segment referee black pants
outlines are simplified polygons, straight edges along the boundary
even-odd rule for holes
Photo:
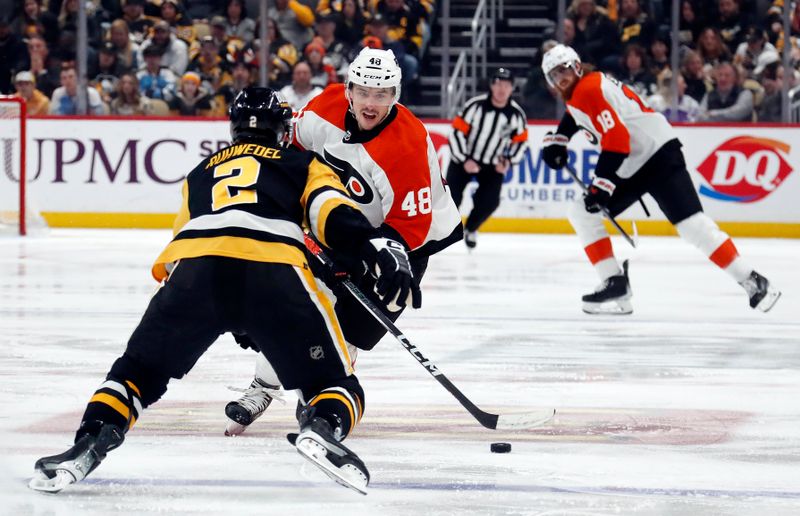
[[[456,206],[460,208],[464,190],[469,182],[475,178],[478,183],[478,187],[473,196],[473,208],[467,218],[465,225],[465,231],[475,232],[489,218],[499,205],[501,189],[505,175],[496,171],[494,165],[481,165],[478,174],[470,174],[465,171],[464,164],[451,161],[448,168],[446,179]]]

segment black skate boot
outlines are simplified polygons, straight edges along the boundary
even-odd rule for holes
[[[600,314],[623,315],[632,313],[633,309],[630,300],[632,296],[628,275],[628,260],[625,260],[622,265],[623,270],[622,274],[610,277],[601,284],[593,293],[582,296],[583,306],[583,312],[590,314]]]
[[[119,426],[104,424],[96,436],[87,434],[78,439],[74,445],[64,453],[39,459],[35,465],[36,474],[29,483],[30,488],[39,491],[57,493],[67,486],[82,480],[97,467],[106,456],[108,452],[120,446],[124,440],[124,433]]]
[[[781,296],[781,292],[774,288],[767,279],[755,271],[752,271],[749,277],[740,283],[747,293],[749,297],[749,301],[751,308],[757,309],[763,312],[769,311]]]
[[[300,426],[300,434],[287,434],[288,440],[293,444],[301,455],[318,467],[336,482],[357,492],[366,495],[370,476],[366,466],[357,455],[342,444],[337,436],[341,434],[340,429],[332,429],[328,421],[320,417],[313,417],[315,407],[307,407],[302,410],[299,420]]]
[[[238,400],[229,402],[224,409],[228,420],[225,431],[225,436],[234,436],[243,433],[249,425],[262,416],[273,400],[277,400],[285,404],[279,386],[268,385],[255,377],[248,389],[237,389],[232,387],[228,388],[244,393]]]
[[[477,244],[477,231],[473,231],[465,230],[464,235],[464,240],[466,247],[470,250],[476,248]]]

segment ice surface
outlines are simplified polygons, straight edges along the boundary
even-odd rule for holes
[[[47,238],[0,238],[0,513],[17,515],[126,514],[384,514],[402,515],[491,514],[581,515],[615,514],[800,515],[800,290],[800,240],[736,239],[742,255],[783,290],[783,297],[768,315],[751,310],[742,289],[691,247],[675,238],[643,238],[636,252],[615,238],[618,257],[630,257],[635,313],[627,317],[585,316],[580,310],[580,295],[593,289],[597,281],[574,236],[480,234],[477,250],[469,256],[461,243],[434,258],[425,278],[423,309],[403,315],[398,324],[465,394],[485,410],[507,412],[555,406],[559,412],[551,425],[525,432],[495,432],[481,428],[391,337],[359,358],[358,371],[367,394],[367,410],[361,425],[346,443],[366,461],[372,476],[369,496],[363,497],[338,486],[303,460],[286,441],[285,434],[294,430],[294,404],[276,405],[242,437],[224,438],[224,404],[237,395],[225,387],[249,385],[254,357],[226,336],[215,344],[185,379],[173,382],[163,400],[147,411],[125,441],[86,481],[54,496],[26,489],[36,458],[65,450],[88,399],[123,348],[155,289],[148,267],[170,236],[166,231],[53,230]],[[512,442],[512,454],[490,454],[489,444],[496,441]]]

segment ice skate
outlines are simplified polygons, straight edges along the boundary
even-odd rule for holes
[[[40,458],[35,465],[36,473],[29,483],[30,488],[39,491],[57,493],[67,486],[82,480],[97,467],[105,457],[107,453],[121,445],[124,439],[124,433],[118,426],[105,424],[101,429],[97,436],[87,434],[80,438],[72,447],[62,454]]]
[[[590,314],[598,314],[623,315],[632,313],[633,309],[630,300],[632,296],[628,275],[628,260],[625,260],[622,265],[624,273],[610,277],[601,284],[593,293],[582,296],[583,306],[583,312]]]
[[[340,443],[330,425],[325,419],[318,417],[313,417],[313,411],[309,412],[307,408],[300,415],[300,433],[287,435],[289,440],[303,457],[312,462],[336,482],[363,495],[367,494],[367,488],[370,478],[369,473],[365,465],[357,455]]]
[[[749,297],[749,301],[751,308],[757,309],[763,312],[768,312],[775,304],[781,295],[781,292],[773,287],[767,279],[755,271],[752,271],[749,277],[740,283],[747,293]]]
[[[225,432],[225,436],[233,436],[242,434],[246,428],[262,415],[275,398],[285,404],[279,386],[268,385],[255,377],[248,389],[228,388],[245,393],[239,399],[228,403],[225,408],[225,412],[228,419]]]
[[[470,250],[474,249],[477,245],[477,231],[471,231],[465,230],[464,235],[464,240],[466,247]]]

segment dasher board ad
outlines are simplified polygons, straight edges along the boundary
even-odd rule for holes
[[[181,180],[199,161],[229,144],[229,124],[221,120],[175,119],[153,120],[117,118],[71,119],[44,118],[28,120],[27,169],[30,203],[53,225],[81,225],[82,217],[59,218],[59,214],[114,214],[116,227],[137,227],[136,217],[126,219],[125,214],[163,215],[164,221],[179,208]],[[795,169],[800,161],[797,143],[800,131],[797,127],[729,126],[683,126],[675,128],[705,211],[719,222],[799,224],[800,220],[800,183]],[[541,141],[546,131],[555,129],[555,124],[529,124],[529,146],[522,161],[509,169],[505,175],[500,206],[494,215],[494,219],[564,221],[567,203],[580,199],[580,189],[566,171],[549,169],[541,159]],[[4,174],[0,174],[0,200],[5,208],[18,192],[18,154],[13,132],[4,131],[2,146]],[[590,179],[599,157],[599,147],[591,144],[583,133],[578,133],[569,144],[569,162],[587,183]],[[447,139],[452,128],[446,122],[425,123],[439,155],[443,176],[450,160]],[[646,216],[637,203],[619,218],[641,220]],[[665,220],[652,197],[644,196],[653,220]],[[461,210],[465,215],[471,207],[468,193]],[[158,222],[157,226],[169,226],[169,222]]]

